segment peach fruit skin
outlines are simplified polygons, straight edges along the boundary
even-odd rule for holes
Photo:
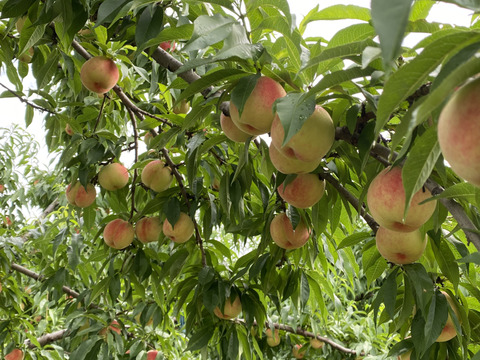
[[[170,168],[165,165],[163,161],[159,160],[154,160],[146,165],[141,174],[141,179],[144,184],[148,187],[156,192],[161,192],[165,190],[169,187],[173,180]]]
[[[18,349],[15,349],[5,356],[5,360],[20,360],[24,359],[24,354],[22,350]]]
[[[246,133],[237,127],[230,117],[227,116],[222,113],[220,116],[220,125],[226,137],[235,142],[245,142],[251,135]]]
[[[272,331],[269,327],[265,332],[267,339],[267,343],[270,347],[274,347],[279,345],[280,343],[279,329],[274,329],[274,331],[272,335]]]
[[[157,356],[158,352],[157,350],[149,350],[147,353],[147,360],[155,360],[156,356]]]
[[[177,243],[183,243],[189,240],[194,232],[194,224],[190,217],[185,213],[181,212],[178,220],[174,227],[169,223],[168,219],[165,219],[163,226],[163,233],[173,241]]]
[[[457,336],[457,334],[453,320],[449,312],[448,316],[447,321],[440,335],[437,339],[436,342],[445,342],[450,340]],[[441,291],[442,293],[446,298],[449,305],[453,310],[459,321],[460,321],[459,314],[455,304],[454,303],[449,294],[444,291]]]
[[[480,147],[478,143],[480,136],[480,77],[458,89],[452,96],[442,110],[438,122],[438,140],[443,156],[457,175],[476,186],[480,188]]]
[[[293,226],[290,220],[285,213],[280,213],[275,216],[270,225],[270,233],[273,240],[278,246],[282,248],[287,250],[300,248],[307,242],[310,236],[310,230],[302,220],[294,230]]]
[[[381,255],[387,260],[395,264],[408,264],[417,261],[423,254],[427,243],[427,239],[418,229],[411,232],[400,232],[389,230],[381,226],[377,229],[376,238],[376,246]]]
[[[115,219],[108,223],[104,229],[103,235],[105,243],[109,246],[116,249],[123,249],[129,246],[133,242],[134,236],[134,229],[132,225],[126,221],[122,219]]]
[[[66,190],[66,196],[69,203],[78,207],[83,208],[87,207],[94,203],[96,196],[96,191],[95,187],[91,184],[87,184],[86,190],[81,184],[78,180],[77,182],[68,186]]]
[[[308,162],[312,162],[322,158],[325,156],[333,144],[335,139],[335,129],[333,121],[327,111],[322,107],[317,105],[313,113],[303,124],[299,131],[282,147],[285,135],[285,131],[277,113],[272,123],[271,132],[272,143],[284,156]]]
[[[144,217],[138,221],[136,225],[135,230],[138,240],[143,243],[147,243],[157,241],[159,237],[162,232],[163,225],[159,217]]]
[[[311,162],[307,162],[292,158],[286,157],[274,146],[272,142],[269,147],[269,153],[270,159],[274,167],[279,171],[284,174],[294,174],[308,173],[316,169],[321,162],[321,158],[315,161]]]
[[[119,163],[112,163],[102,167],[98,175],[98,180],[101,186],[105,189],[110,191],[114,191],[122,188],[126,186],[128,182],[129,178],[129,174],[127,169],[123,165]]]
[[[431,197],[431,192],[427,189],[421,189],[413,195],[405,221],[403,218],[405,203],[405,194],[402,179],[402,169],[399,167],[388,167],[380,172],[372,181],[367,192],[367,203],[372,216],[378,224],[390,230],[405,232],[409,232],[419,228],[432,216],[436,206],[436,201],[431,201],[421,205],[419,203]]]
[[[278,192],[284,201],[295,207],[305,209],[310,207],[317,203],[323,196],[325,189],[325,181],[319,179],[318,175],[314,174],[299,174],[293,181],[284,186],[283,182],[278,188]]]
[[[237,296],[233,302],[232,304],[231,299],[232,298],[227,298],[224,305],[223,312],[222,312],[218,306],[214,309],[214,314],[221,319],[225,319],[227,320],[232,319],[236,317],[240,314],[242,310],[242,306],[241,301],[239,296]]]
[[[119,71],[113,60],[103,56],[95,56],[86,61],[81,67],[80,76],[82,82],[85,87],[91,91],[99,94],[103,94],[107,92],[115,86],[119,78]]]
[[[275,100],[285,96],[286,92],[280,84],[274,80],[268,77],[260,77],[254,89],[246,101],[241,117],[238,110],[234,104],[230,101],[230,115],[234,123],[243,131],[251,135],[260,135],[269,132],[273,121],[274,115],[272,107]]]

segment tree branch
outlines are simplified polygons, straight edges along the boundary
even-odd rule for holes
[[[38,338],[37,337],[37,341],[41,347],[45,346],[47,344],[54,342],[63,338],[67,331],[66,329],[62,329],[64,330],[60,330],[53,333],[46,334]],[[25,344],[29,349],[33,349],[37,347],[37,346],[27,339],[26,341],[25,339]]]
[[[37,105],[24,98],[13,90],[12,90],[6,86],[4,84],[0,83],[0,86],[4,88],[13,95],[17,98],[22,102],[26,104],[34,109],[38,110],[42,112],[46,112],[52,114],[56,114],[55,112],[45,108]]]

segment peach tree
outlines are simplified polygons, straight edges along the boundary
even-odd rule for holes
[[[315,5],[298,24],[286,0],[0,0],[0,59],[2,98],[15,98],[25,106],[25,126],[42,123],[52,166],[47,170],[37,164],[38,146],[29,133],[2,120],[0,153],[0,355],[7,359],[291,359],[480,359],[480,256],[478,170],[480,101],[476,78],[480,72],[480,19],[472,14],[470,28],[427,21],[434,0],[373,1],[365,6],[335,5],[322,9]],[[355,20],[330,38],[304,35],[310,27],[342,19]],[[479,12],[480,1],[448,0],[456,5]],[[404,41],[408,34],[424,33],[423,39],[410,46]]]

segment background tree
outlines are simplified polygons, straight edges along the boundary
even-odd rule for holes
[[[171,1],[135,0],[1,0],[0,66],[13,86],[4,85],[3,97],[16,97],[25,104],[25,124],[29,127],[36,113],[43,114],[47,145],[56,164],[52,174],[39,169],[35,161],[38,146],[19,128],[2,129],[0,189],[0,351],[6,359],[215,359],[359,358],[370,359],[480,359],[479,224],[477,188],[457,175],[474,182],[480,101],[476,82],[457,90],[480,73],[478,15],[473,15],[469,29],[429,22],[425,19],[435,3],[427,0],[392,2],[373,0],[370,8],[340,4],[321,10],[313,8],[297,26],[285,0],[251,0]],[[305,29],[313,21],[355,18],[361,22],[339,30],[331,40],[304,37]],[[449,159],[458,175],[445,163],[442,153],[454,149],[466,156],[468,171]],[[463,120],[448,128],[447,134],[466,128],[452,140],[436,134],[438,121]],[[412,48],[401,46],[406,34],[418,32],[430,34]],[[456,4],[479,12],[479,1],[452,0]],[[36,88],[24,89],[24,79],[34,77]],[[44,210],[39,218],[31,219],[31,207]]]

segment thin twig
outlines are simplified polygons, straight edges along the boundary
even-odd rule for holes
[[[3,84],[1,82],[0,85],[17,98],[22,102],[33,108],[42,112],[46,112],[52,114],[56,114],[55,112],[45,108],[37,105],[24,98],[13,90],[12,90]]]
[[[131,121],[133,129],[134,135],[134,154],[135,152],[134,158],[134,162],[137,163],[138,161],[138,134],[136,125],[135,116],[132,110],[128,108],[127,108]],[[131,209],[130,218],[129,220],[131,221],[133,217],[135,209],[135,189],[137,177],[138,175],[137,168],[134,169],[134,174],[132,182],[131,191]]]
[[[95,133],[100,121],[102,115],[106,100],[107,96],[104,95],[103,98],[99,112],[98,116],[97,117],[95,125],[93,131]]]

